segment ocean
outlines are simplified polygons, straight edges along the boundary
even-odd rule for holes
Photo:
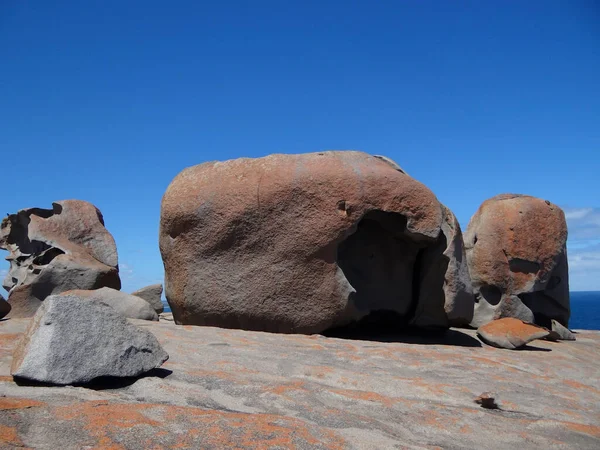
[[[579,292],[571,292],[570,296],[571,302],[571,317],[569,323],[569,328],[574,329],[581,329],[600,330],[600,291],[581,291]]]
[[[600,330],[600,291],[580,291],[580,292],[570,292],[571,306],[571,316],[569,324],[569,328],[574,329],[579,329]],[[165,307],[165,312],[171,311],[167,303],[163,300]]]

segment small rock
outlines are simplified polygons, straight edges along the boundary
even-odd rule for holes
[[[157,314],[163,313],[164,309],[164,304],[162,303],[161,296],[163,291],[163,287],[161,283],[147,286],[136,291],[130,294],[141,298],[146,301],[153,307]]]
[[[483,342],[496,347],[508,349],[517,349],[536,339],[542,339],[547,337],[551,334],[547,329],[513,318],[502,318],[488,323],[478,328],[477,333]]]
[[[0,294],[0,319],[4,318],[11,310],[11,306]]]
[[[576,340],[575,334],[556,320],[552,320],[552,328],[551,333],[553,338],[557,340]]]
[[[490,409],[500,409],[496,401],[497,396],[493,393],[489,392],[485,392],[475,398],[474,402],[478,404],[483,408]]]
[[[127,319],[110,307],[100,302],[87,301],[70,295],[52,295],[44,301],[32,319],[28,328],[13,354],[11,374],[15,377],[41,382],[61,385],[86,383],[96,378],[105,376],[120,377],[135,377],[160,366],[168,359],[168,355],[162,348],[154,335],[129,323]]]
[[[157,321],[159,317],[148,302],[140,298],[111,288],[106,287],[95,290],[74,290],[65,292],[61,295],[81,300],[89,300],[103,303],[113,308],[122,315],[127,318]]]

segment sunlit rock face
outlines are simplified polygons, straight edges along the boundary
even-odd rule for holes
[[[566,245],[567,227],[564,213],[559,207],[548,201],[526,195],[504,194],[492,198],[484,202],[470,221],[465,237],[465,243],[468,264],[475,296],[475,313],[472,325],[478,327],[492,320],[504,317],[513,317],[552,329],[552,318],[567,327],[570,314],[569,287]]]
[[[102,215],[98,209],[90,203],[78,200],[67,200],[53,203],[52,209],[28,208],[7,216],[2,222],[0,229],[0,249],[10,252],[6,259],[10,262],[10,268],[2,286],[10,293],[8,299],[12,307],[11,317],[31,317],[46,297],[73,289],[96,289],[102,287],[120,288],[117,251],[114,239],[105,227]]]
[[[336,327],[374,321],[399,330],[409,325],[430,328],[446,328],[452,324],[466,324],[472,319],[473,301],[460,228],[453,214],[441,204],[427,187],[405,174],[396,164],[387,159],[353,151],[333,151],[298,155],[272,155],[262,158],[207,163],[185,169],[172,182],[164,195],[161,209],[160,246],[165,268],[165,293],[177,323],[289,333],[317,333]]]

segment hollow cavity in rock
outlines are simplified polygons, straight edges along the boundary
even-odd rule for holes
[[[424,251],[431,242],[427,242],[423,237],[407,232],[407,219],[401,214],[378,211],[371,211],[364,216],[358,224],[355,232],[342,242],[338,248],[337,263],[356,292],[350,297],[356,309],[367,314],[361,320],[351,325],[352,328],[374,329],[378,327],[380,331],[398,331],[412,319],[418,302]]]

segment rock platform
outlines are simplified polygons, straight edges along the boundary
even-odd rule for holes
[[[377,340],[352,340],[319,336],[283,335],[206,327],[180,326],[167,322],[130,321],[154,334],[171,358],[160,368],[137,380],[101,380],[87,387],[61,387],[18,385],[10,375],[12,351],[26,327],[28,319],[0,320],[0,448],[72,449],[77,448],[146,449],[168,448],[305,449],[484,448],[505,449],[564,448],[600,448],[600,332],[580,331],[575,342],[534,341],[521,351],[502,350],[481,344],[473,331],[452,329],[443,337],[388,336]],[[484,409],[473,400],[485,392],[493,392],[499,409]]]

